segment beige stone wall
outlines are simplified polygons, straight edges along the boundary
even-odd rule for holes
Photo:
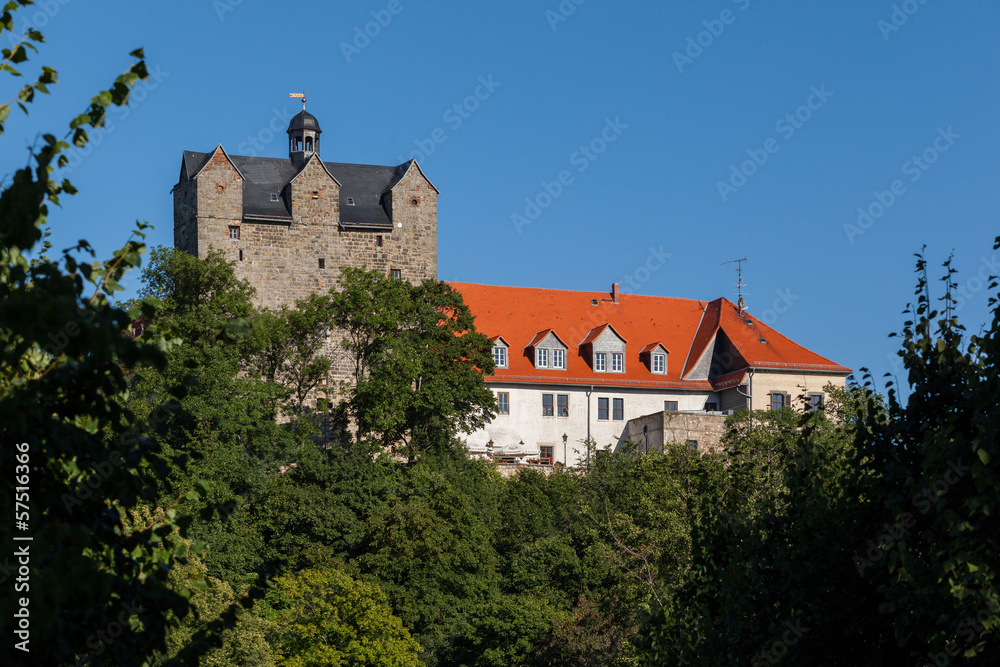
[[[725,416],[719,415],[663,411],[631,420],[627,423],[626,432],[628,438],[640,444],[640,451],[662,451],[664,444],[685,444],[692,441],[697,442],[697,449],[702,452],[713,452],[721,450],[721,439],[724,433]]]
[[[752,382],[753,410],[767,410],[770,406],[769,394],[775,392],[785,393],[790,397],[792,402],[791,407],[801,411],[807,407],[803,397],[809,394],[824,394],[824,405],[830,397],[823,389],[828,383],[840,388],[845,387],[845,375],[829,375],[774,371],[755,371]]]
[[[222,250],[227,260],[234,263],[238,277],[248,280],[255,289],[257,306],[279,308],[336,286],[340,266],[374,269],[387,274],[397,268],[403,278],[414,283],[437,278],[437,192],[414,164],[392,192],[393,228],[385,231],[347,231],[340,228],[340,187],[317,159],[312,159],[290,185],[292,220],[291,224],[242,221],[242,179],[222,151],[218,149],[196,180],[180,182],[174,192],[175,246],[204,258],[211,249]],[[229,226],[240,226],[240,239],[229,239]]]

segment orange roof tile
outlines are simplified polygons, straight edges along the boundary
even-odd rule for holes
[[[819,370],[846,375],[850,370],[800,346],[744,312],[741,316],[735,305],[723,298],[710,302],[691,299],[621,294],[617,304],[604,293],[482,285],[467,283],[449,283],[462,297],[475,317],[477,329],[490,338],[501,336],[509,345],[508,368],[495,370],[494,379],[512,382],[612,385],[712,390],[712,384],[702,381],[686,381],[682,379],[695,365],[713,337],[721,328],[750,366],[757,368]],[[584,345],[594,340],[609,325],[620,337],[633,342],[627,347],[625,373],[594,372],[584,354]],[[566,370],[536,369],[526,348],[543,339],[550,329],[568,346]],[[667,363],[667,374],[654,374],[640,359],[641,351],[657,344],[687,357]],[[716,380],[732,380],[731,374]]]

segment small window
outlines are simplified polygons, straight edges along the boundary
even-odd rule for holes
[[[319,199],[320,197],[320,193],[318,190],[315,190],[311,191],[311,198],[314,199]]]
[[[383,236],[381,235],[377,235],[376,238],[376,247],[383,247]]]
[[[619,398],[615,398],[613,401],[613,420],[619,420],[619,421],[624,419],[624,399]]]
[[[321,269],[325,269],[325,258],[319,258],[318,263],[318,268]]]
[[[279,201],[279,197],[277,193],[271,193],[270,196],[270,201],[273,202],[277,202]]]
[[[539,446],[540,460],[541,463],[551,465],[553,462],[553,454],[554,446]]]
[[[687,444],[691,449],[696,450],[698,449],[698,442],[697,440],[689,439],[688,441],[687,439]]]
[[[569,417],[569,395],[557,395],[557,405],[558,411],[557,413],[559,417]]]
[[[243,251],[241,248],[239,251],[239,261],[241,261],[242,262],[244,258]]]
[[[598,420],[608,420],[609,414],[609,398],[598,398]]]
[[[346,204],[349,206],[354,206],[355,202],[353,197],[347,197],[346,200]]]
[[[419,200],[416,198],[414,198],[410,200],[410,205],[413,206],[418,206],[419,204]]]
[[[707,402],[705,405],[705,411],[710,412],[714,412],[718,411],[718,404],[715,402]]]
[[[228,230],[230,239],[235,239],[237,240],[241,238],[240,233],[240,226],[229,226]]]
[[[602,372],[606,370],[606,354],[602,353],[595,354],[594,369],[596,371]]]
[[[553,416],[553,394],[542,394],[542,412],[543,416]]]
[[[500,346],[493,347],[493,355],[494,363],[497,368],[507,368],[507,348]]]
[[[536,349],[536,368],[548,368],[548,350],[544,349]]]
[[[665,371],[665,356],[661,354],[654,354],[652,358],[652,372],[654,373],[663,374]]]
[[[612,372],[623,372],[623,355],[615,353],[616,354],[612,354]]]
[[[808,408],[809,412],[816,412],[823,409],[823,394],[810,394],[808,398]]]
[[[782,409],[786,406],[785,394],[781,393],[769,393],[770,406],[770,410],[775,411]]]
[[[664,411],[678,411],[678,401],[664,401]]]
[[[552,367],[558,369],[565,369],[565,350],[553,350],[553,356]]]
[[[401,270],[397,269],[391,269],[390,272],[390,278],[395,279],[401,279]]]
[[[497,396],[498,408],[498,414],[509,414],[509,392],[498,392]]]

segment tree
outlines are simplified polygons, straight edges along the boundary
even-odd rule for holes
[[[360,269],[341,268],[340,292],[332,292],[333,321],[344,334],[343,345],[350,357],[354,370],[354,386],[347,390],[346,410],[357,426],[358,438],[375,437],[385,448],[401,443],[412,461],[419,452],[450,447],[457,432],[473,432],[495,416],[495,398],[482,379],[493,370],[490,340],[475,330],[473,317],[458,293],[445,283],[429,281],[417,286]]]
[[[422,665],[418,657],[420,647],[397,617],[391,613],[384,594],[375,586],[356,581],[338,569],[304,570],[276,579],[266,599],[272,610],[268,615],[278,627],[271,638],[279,665],[290,667],[310,667],[348,665],[366,667],[418,667]]]
[[[0,539],[21,554],[23,570],[7,569],[0,611],[7,620],[22,616],[17,649],[4,645],[20,662],[29,655],[32,664],[141,664],[156,649],[163,649],[168,618],[184,616],[188,603],[179,592],[168,589],[164,582],[175,559],[172,514],[161,522],[126,534],[121,527],[122,508],[132,506],[146,489],[141,472],[154,460],[147,441],[128,437],[132,416],[119,400],[127,392],[125,370],[160,363],[173,338],[152,329],[138,338],[130,334],[132,319],[155,311],[155,299],[128,311],[109,300],[124,272],[137,265],[143,249],[141,223],[126,244],[106,261],[89,263],[79,255],[94,252],[84,240],[54,261],[44,254],[50,246],[43,242],[48,206],[77,191],[67,179],[56,180],[70,144],[83,147],[89,139],[85,127],[101,128],[108,106],[127,104],[130,88],[147,74],[142,50],[136,50],[136,62],[107,89],[97,93],[84,113],[74,117],[64,138],[42,133],[26,165],[0,187],[0,464],[5,471],[0,486],[5,503],[17,500],[18,525],[6,520],[0,527]],[[14,103],[27,114],[27,105],[57,81],[56,71],[46,67],[7,104],[0,104],[0,134]],[[18,77],[43,35],[31,29],[16,46],[3,50],[0,71]],[[30,1],[7,2],[0,17],[0,35],[13,28],[13,13]],[[13,537],[33,537],[31,542],[13,542]],[[117,445],[106,447],[105,431]]]

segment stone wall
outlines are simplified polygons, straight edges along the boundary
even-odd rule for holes
[[[242,178],[219,148],[195,181],[183,181],[174,189],[174,246],[203,258],[212,250],[221,250],[227,260],[234,263],[237,277],[248,280],[255,289],[256,306],[279,308],[336,286],[341,266],[374,269],[387,274],[398,269],[402,278],[415,283],[437,278],[437,192],[414,163],[391,193],[392,229],[381,231],[356,231],[340,228],[340,188],[318,159],[311,159],[286,189],[291,203],[291,223],[244,221],[242,209]],[[239,227],[239,238],[230,238],[230,227]]]
[[[663,411],[630,420],[627,424],[622,437],[624,441],[631,440],[639,445],[640,451],[663,451],[664,444],[683,444],[696,442],[698,450],[702,452],[716,452],[721,450],[721,439],[724,433],[725,415],[668,411]]]

